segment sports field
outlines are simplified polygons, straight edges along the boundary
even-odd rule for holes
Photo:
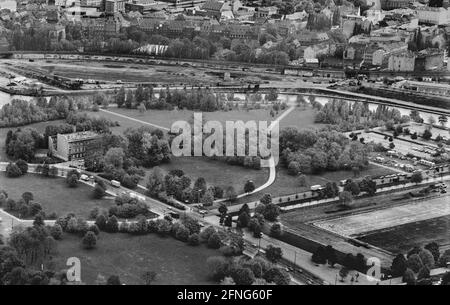
[[[416,246],[422,247],[431,242],[436,242],[443,249],[450,245],[450,215],[439,217],[398,226],[373,232],[357,238],[361,241],[380,247],[393,253],[405,253]]]
[[[371,232],[392,227],[440,217],[450,215],[450,196],[444,196],[424,201],[420,201],[404,205],[397,206],[370,212],[337,218],[323,221],[315,222],[315,226],[346,236],[350,236],[361,235],[362,233]]]

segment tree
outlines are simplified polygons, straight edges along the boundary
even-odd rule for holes
[[[213,233],[208,239],[207,243],[208,247],[214,249],[218,249],[221,247],[222,243],[220,236],[218,233]]]
[[[191,234],[188,239],[188,244],[192,246],[196,246],[200,244],[200,239],[198,234],[196,233],[192,234]]]
[[[419,270],[418,276],[417,274],[417,279],[418,281],[430,278],[430,269],[425,266],[423,267]]]
[[[435,242],[428,243],[430,244],[425,245],[424,249],[428,250],[433,255],[434,261],[435,263],[439,261],[440,255],[439,245]]]
[[[250,221],[250,217],[248,213],[244,211],[240,213],[237,220],[237,227],[239,228],[243,228],[247,227]]]
[[[266,204],[263,214],[264,218],[268,220],[269,221],[276,221],[280,213],[280,208],[278,205],[271,203],[267,205]]]
[[[153,271],[147,271],[143,273],[141,277],[145,285],[149,285],[156,280],[157,273]]]
[[[6,168],[6,173],[9,178],[16,178],[21,176],[22,174],[21,170],[20,169],[17,165],[13,163],[9,163]]]
[[[347,277],[349,273],[349,269],[348,271],[347,267],[343,266],[340,270],[339,272],[339,276],[341,277],[341,282],[344,282]]]
[[[236,192],[233,186],[228,186],[230,187],[227,187],[226,191],[226,195],[225,195],[228,200],[232,202],[234,202],[236,200],[237,196]]]
[[[21,197],[22,197],[22,198],[26,204],[29,204],[33,199],[34,201],[34,197],[32,193],[30,192],[24,192]]]
[[[408,285],[415,285],[416,281],[415,275],[414,273],[411,269],[407,268],[403,276],[402,281]]]
[[[228,210],[227,206],[225,204],[221,203],[219,206],[218,210],[221,215],[226,215]]]
[[[207,192],[201,197],[201,203],[205,206],[212,206],[214,202],[214,198],[213,194],[209,191],[205,191]]]
[[[93,193],[93,195],[95,199],[99,199],[103,198],[106,194],[106,192],[104,188],[99,184],[97,183],[94,188]]]
[[[265,194],[261,197],[260,202],[265,205],[271,204],[272,202],[272,198],[271,194],[267,193]]]
[[[68,186],[73,188],[78,186],[78,182],[80,177],[80,173],[76,170],[70,170],[67,174],[66,178],[66,182]]]
[[[423,132],[422,137],[425,140],[430,140],[432,138],[432,134],[430,130],[427,129]]]
[[[20,159],[18,160],[17,160],[15,164],[18,166],[22,174],[23,175],[27,173],[28,171],[28,163],[25,161],[21,159]]]
[[[305,187],[307,184],[307,180],[306,175],[299,175],[298,179],[299,183],[300,188],[301,187]]]
[[[231,272],[231,276],[236,284],[239,285],[250,285],[254,282],[255,278],[255,277],[252,271],[248,268],[246,268],[238,267]]]
[[[273,245],[269,245],[266,249],[266,257],[270,262],[275,263],[276,263],[283,257],[283,253],[281,248],[272,246]]]
[[[107,228],[107,221],[108,221],[105,215],[101,214],[96,217],[95,223],[101,231],[102,230],[106,230]]]
[[[280,224],[278,223],[274,223],[271,227],[270,231],[270,235],[275,238],[279,238],[280,237],[282,233],[282,229]]]
[[[421,260],[423,265],[429,269],[433,269],[435,265],[435,261],[433,256],[431,252],[428,250],[424,249],[420,251],[418,255],[419,255],[420,259]]]
[[[264,278],[267,282],[274,283],[277,285],[289,285],[291,281],[290,275],[287,272],[276,267],[272,267],[265,272],[264,277]]]
[[[339,194],[339,197],[341,204],[347,207],[351,207],[351,205],[353,201],[353,197],[351,193],[347,191],[344,191]]]
[[[116,217],[116,216],[112,215],[114,216],[109,217],[109,218],[106,224],[105,228],[107,232],[114,233],[118,232],[118,221]],[[101,229],[100,225],[98,223],[97,226]]]
[[[442,278],[441,286],[442,285],[450,285],[450,272],[446,272]]]
[[[106,284],[109,285],[121,285],[121,283],[120,279],[117,275],[113,275],[111,276],[107,279],[107,280]]]
[[[417,171],[413,173],[411,177],[411,181],[412,183],[416,183],[417,184],[422,182],[423,180],[422,172],[418,171]]]
[[[420,255],[414,254],[410,256],[409,256],[407,260],[407,267],[416,273],[423,267],[423,263],[419,256]]]
[[[249,180],[245,183],[244,188],[244,192],[246,193],[250,193],[255,190],[255,185],[253,181],[251,180]]]
[[[404,255],[403,254],[399,254],[393,259],[391,267],[391,273],[392,277],[398,277],[403,276],[407,268],[407,261]]]
[[[324,247],[323,246],[319,246],[313,253],[312,258],[311,258],[314,263],[319,264],[324,264],[327,262],[326,251]]]
[[[208,267],[209,273],[212,279],[216,281],[220,281],[226,277],[229,273],[230,268],[230,264],[228,260],[225,257],[221,256],[212,256],[207,259],[206,263]]]
[[[86,249],[91,249],[95,248],[97,242],[97,238],[95,233],[91,231],[88,231],[84,236],[82,240],[83,247]]]

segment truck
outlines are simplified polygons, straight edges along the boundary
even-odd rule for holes
[[[116,180],[111,180],[111,186],[118,188],[121,186],[120,182]]]

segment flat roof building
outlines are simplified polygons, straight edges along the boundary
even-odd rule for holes
[[[83,160],[85,156],[86,152],[89,148],[89,144],[93,141],[99,137],[99,134],[91,131],[85,131],[81,132],[77,132],[68,134],[58,134],[53,137],[49,137],[49,149],[52,155],[66,161]]]

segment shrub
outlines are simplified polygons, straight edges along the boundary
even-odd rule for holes
[[[109,218],[107,222],[105,227],[105,231],[109,232],[110,233],[114,233],[118,232],[118,221],[117,219],[114,215],[110,217]],[[101,227],[97,224],[99,227],[99,228]]]
[[[82,240],[83,247],[86,249],[91,249],[95,248],[97,242],[97,238],[95,233],[91,231],[88,231],[84,236]]]
[[[185,227],[183,225],[177,229],[176,233],[176,237],[177,239],[185,242],[188,241],[189,235],[189,230]]]
[[[25,161],[21,159],[20,159],[16,161],[16,164],[19,168],[22,174],[22,175],[27,173],[28,171],[28,163]]]
[[[192,233],[194,234],[189,235],[188,240],[188,244],[192,246],[196,246],[200,244],[200,239],[198,234],[196,233]]]
[[[59,224],[55,224],[55,225],[51,227],[50,231],[50,235],[56,240],[60,240],[62,237],[63,232],[62,228]]]
[[[209,238],[207,244],[209,248],[215,249],[219,249],[221,247],[222,243],[221,239],[218,233],[213,233]]]
[[[16,178],[21,176],[22,174],[21,170],[20,169],[17,165],[13,163],[9,163],[6,168],[6,173],[7,177],[12,178]]]

